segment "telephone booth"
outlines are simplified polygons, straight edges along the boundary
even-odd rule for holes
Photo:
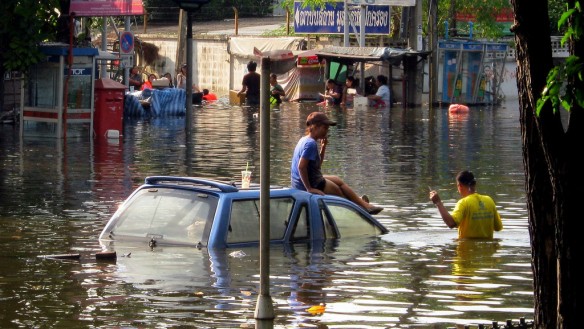
[[[442,60],[441,81],[441,101],[448,104],[463,103],[468,105],[477,104],[497,104],[499,101],[500,85],[502,81],[508,45],[504,43],[498,43],[462,40],[441,40],[438,45],[439,51],[439,56]]]
[[[28,80],[22,87],[21,99],[20,136],[52,137],[57,138],[86,136],[90,137],[93,130],[94,84],[96,72],[95,58],[99,53],[97,48],[72,48],[72,65],[68,65],[69,46],[58,44],[60,45],[44,45],[39,48],[45,56],[45,59],[31,68]]]

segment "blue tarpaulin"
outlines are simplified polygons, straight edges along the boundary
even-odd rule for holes
[[[184,89],[172,88],[158,90],[156,89],[149,92],[144,91],[140,92],[127,94],[125,98],[124,109],[124,117],[154,117],[177,116],[181,116],[186,114],[185,102],[186,98],[186,93]],[[147,103],[149,106],[144,107],[141,103]]]

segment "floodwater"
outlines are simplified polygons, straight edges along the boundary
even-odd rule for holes
[[[474,325],[533,317],[531,257],[527,225],[519,116],[516,100],[499,107],[473,107],[468,114],[450,116],[446,108],[343,109],[318,107],[313,104],[283,104],[279,110],[271,109],[270,171],[272,184],[289,185],[289,163],[296,141],[303,135],[307,113],[322,109],[339,124],[330,129],[324,172],[341,176],[359,193],[367,193],[372,202],[386,208],[377,217],[391,232],[379,238],[312,245],[274,246],[270,252],[270,292],[276,316],[272,325],[277,328],[445,328],[461,324]],[[0,125],[0,328],[254,328],[254,313],[259,291],[259,257],[257,247],[225,251],[117,245],[118,259],[114,262],[97,261],[94,254],[102,249],[96,237],[121,202],[149,175],[199,176],[236,180],[247,165],[253,172],[251,181],[260,182],[260,126],[256,110],[225,105],[223,99],[216,105],[194,108],[191,137],[185,133],[185,118],[126,119],[120,143],[91,143],[88,138],[68,138],[65,142],[47,138],[19,138],[18,126]],[[437,189],[449,210],[458,199],[454,176],[461,169],[471,169],[477,177],[479,192],[493,196],[506,226],[493,241],[456,241],[457,232],[446,227],[428,196],[429,188]],[[43,256],[72,253],[81,254],[81,260],[55,260]]]

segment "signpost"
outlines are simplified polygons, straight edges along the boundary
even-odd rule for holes
[[[119,41],[120,49],[120,53],[123,54],[132,54],[134,51],[134,36],[132,32],[126,31],[122,33],[121,32]]]
[[[133,66],[134,42],[134,36],[132,32],[126,31],[121,33],[119,39],[120,67],[124,68],[130,68]]]

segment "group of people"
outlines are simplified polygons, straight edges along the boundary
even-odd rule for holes
[[[134,66],[130,71],[129,80],[129,86],[133,87],[135,91],[136,90],[154,89],[153,82],[158,78],[156,74],[152,73],[149,74],[147,80],[143,82],[142,76],[142,72],[141,74],[139,66]],[[162,76],[168,80],[168,87],[174,87],[171,74],[170,73],[166,73]]]
[[[158,79],[157,75],[153,73],[149,73],[147,81],[143,81],[139,66],[135,66],[130,70],[129,79],[129,86],[136,90],[154,89],[153,82]],[[168,81],[168,88],[179,88],[186,89],[187,71],[187,65],[183,64],[179,72],[176,77],[176,81],[173,81],[171,73],[167,72],[162,77]],[[192,87],[193,92],[201,94],[203,100],[212,101],[217,100],[217,95],[211,92],[207,88],[201,91],[199,87],[193,84]]]
[[[321,168],[325,155],[328,142],[328,131],[330,126],[335,126],[336,122],[330,120],[324,112],[312,112],[307,116],[305,134],[298,142],[295,148],[291,162],[291,183],[292,187],[312,193],[322,195],[329,194],[344,197],[359,205],[371,214],[377,214],[382,211],[382,207],[372,205],[366,195],[359,197],[349,185],[337,176],[323,174]],[[494,231],[499,231],[503,229],[502,222],[494,201],[490,196],[479,194],[476,190],[476,179],[471,171],[460,171],[456,178],[458,191],[461,197],[451,214],[445,207],[437,191],[433,190],[429,192],[429,199],[436,205],[445,224],[450,228],[458,228],[458,235],[459,239],[472,238],[481,238],[492,239]],[[329,96],[334,97],[330,92]]]
[[[322,100],[322,104],[330,105],[353,106],[355,97],[362,97],[364,96],[359,85],[359,80],[349,75],[346,79],[344,87],[339,86],[334,79],[328,79],[325,88],[325,93],[319,93]],[[260,94],[261,76],[257,71],[257,63],[253,60],[248,62],[247,67],[247,73],[243,76],[242,83],[242,87],[237,94],[238,98],[245,93],[246,105],[251,106],[258,106],[260,103]],[[387,77],[383,75],[378,75],[375,80],[377,89],[375,93],[367,96],[370,105],[376,107],[389,107],[391,103],[391,96]],[[272,73],[270,76],[270,105],[277,105],[281,103],[286,95],[284,88],[277,82],[277,75]]]
[[[328,79],[326,83],[325,93],[320,93],[323,105],[337,105],[350,107],[354,105],[354,101],[355,97],[362,97],[364,96],[359,85],[360,80],[351,76],[347,76],[344,87],[339,86],[334,79]],[[387,77],[383,75],[378,75],[375,80],[377,90],[375,94],[367,95],[368,101],[371,106],[378,107],[389,107],[391,103],[390,91]]]
[[[247,66],[247,71],[242,80],[242,87],[237,95],[239,97],[245,94],[246,106],[256,106],[260,105],[260,97],[261,75],[257,71],[257,63],[253,60],[248,62]],[[278,83],[276,74],[272,73],[270,76],[270,105],[277,105],[281,104],[286,95],[284,88]]]

